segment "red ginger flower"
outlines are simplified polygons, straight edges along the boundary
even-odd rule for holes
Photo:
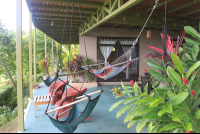
[[[193,131],[187,131],[184,133],[193,133]]]
[[[196,93],[194,89],[192,90],[191,91],[193,97],[194,93]]]
[[[9,85],[9,81],[8,83],[5,84]]]
[[[188,86],[188,83],[187,85],[188,80],[184,77],[182,77],[183,82]]]
[[[131,83],[134,88],[134,81],[132,80],[130,80]]]
[[[142,69],[145,71],[147,71],[147,69]]]

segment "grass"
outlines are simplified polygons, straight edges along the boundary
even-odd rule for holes
[[[0,127],[0,133],[18,133],[18,117],[15,118],[8,123],[3,126]]]

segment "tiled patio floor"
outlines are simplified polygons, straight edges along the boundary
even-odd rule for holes
[[[109,91],[115,86],[101,86],[104,90],[97,104],[94,109],[90,115],[92,118],[78,125],[77,129],[73,132],[76,133],[136,133],[136,124],[130,128],[127,128],[128,122],[124,123],[124,118],[127,114],[124,114],[118,118],[116,118],[116,114],[119,109],[119,107],[115,108],[113,111],[109,112],[109,108],[119,99],[114,98],[111,91]],[[48,117],[48,116],[44,114],[44,113],[46,109],[47,105],[40,105],[38,106],[38,110],[36,114],[38,118],[35,118],[34,107],[34,105],[33,100],[31,100],[28,107],[25,119],[25,131],[21,132],[23,133],[61,133],[52,123]],[[39,89],[35,89],[33,95],[33,99],[34,97],[35,96],[42,95],[46,95],[48,91],[48,87],[42,83],[41,83]],[[87,103],[87,101],[86,101],[79,103],[79,110],[82,111]],[[99,90],[99,88],[89,87],[91,88],[88,88],[86,93],[88,93]],[[143,129],[142,133],[146,132],[146,130],[144,131]],[[65,79],[63,76],[61,79]],[[95,98],[95,95],[91,96]],[[54,104],[53,107],[54,109]]]

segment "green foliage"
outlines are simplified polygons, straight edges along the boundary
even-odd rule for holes
[[[17,117],[17,109],[15,109],[12,111],[11,112],[10,108],[4,105],[5,106],[0,106],[0,126],[2,126],[9,122],[16,117]]]
[[[16,107],[17,105],[17,92],[13,87],[11,84],[10,85],[6,86],[8,85],[2,87],[0,94],[0,106],[4,106],[5,105],[10,108],[12,109]]]
[[[111,106],[109,112],[121,104],[125,104],[120,109],[117,114],[117,118],[125,113],[127,114],[124,121],[129,123],[127,127],[129,128],[138,121],[136,128],[136,132],[141,132],[147,125],[149,133],[183,133],[188,131],[192,131],[195,133],[200,133],[200,112],[199,108],[200,102],[199,96],[200,92],[199,84],[200,80],[197,76],[200,68],[199,55],[199,44],[200,35],[197,31],[192,28],[187,26],[185,28],[187,33],[198,39],[196,41],[186,38],[187,46],[179,49],[179,53],[176,54],[172,52],[169,58],[173,60],[164,71],[155,63],[148,61],[147,62],[148,65],[156,70],[147,69],[150,74],[155,81],[161,81],[165,83],[165,84],[159,87],[153,86],[153,91],[148,95],[146,89],[143,94],[140,88],[135,81],[134,87],[126,86],[125,87],[122,81],[122,92],[117,88],[112,89],[113,93],[116,98],[123,97],[123,98]],[[184,73],[184,69],[187,67],[188,71]],[[184,56],[186,60],[182,60]],[[192,49],[187,49],[189,46]],[[134,93],[134,96],[129,95]],[[130,103],[124,103],[128,101]],[[165,74],[164,76],[161,74]]]
[[[89,81],[93,81],[94,75],[93,73],[86,71],[87,78]],[[88,64],[87,62],[87,58],[85,58],[83,59],[83,63],[86,67],[86,65],[93,65],[94,64],[93,61],[88,59]],[[91,66],[91,68],[92,68],[92,67]]]

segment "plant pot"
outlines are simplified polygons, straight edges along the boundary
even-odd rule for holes
[[[36,89],[40,88],[39,87],[39,84],[33,84],[33,88]]]
[[[44,81],[45,80],[48,78],[48,75],[44,76],[42,76]]]

